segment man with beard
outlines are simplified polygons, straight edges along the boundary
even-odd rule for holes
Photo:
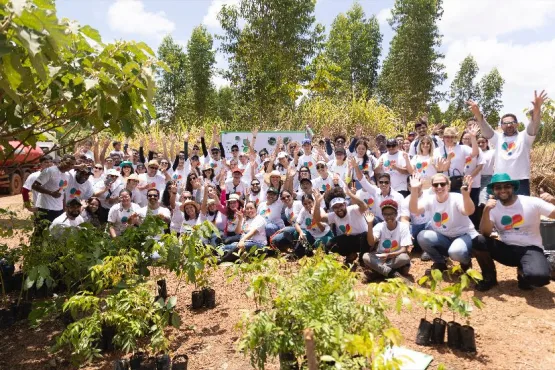
[[[156,188],[148,189],[147,195],[147,199],[148,203],[146,207],[140,208],[137,213],[143,219],[149,216],[155,216],[161,219],[169,226],[170,221],[171,217],[171,213],[169,209],[162,206],[159,201],[160,197],[160,192]],[[161,230],[159,235],[152,237],[156,240],[160,240],[161,235],[165,232]]]
[[[353,264],[357,258],[357,255],[361,259],[363,254],[369,251],[366,235],[368,230],[364,215],[367,209],[367,205],[346,187],[345,191],[339,187],[334,187],[326,193],[326,202],[329,206],[330,212],[326,214],[322,215],[319,207],[314,207],[313,223],[323,222],[330,225],[335,236],[326,244],[326,251],[330,252],[334,252],[346,257],[345,264]],[[313,194],[316,205],[320,204],[323,197],[317,189],[314,189]],[[352,204],[347,206],[346,196],[349,196]]]
[[[530,122],[524,130],[519,132],[518,127],[519,123],[515,115],[511,113],[506,114],[502,116],[499,124],[501,128],[502,132],[496,132],[487,122],[481,112],[477,104],[473,101],[468,101],[469,107],[481,128],[483,137],[489,140],[489,146],[495,150],[495,173],[505,173],[509,175],[511,179],[521,182],[518,191],[519,195],[530,195],[530,154],[533,142],[540,128],[541,116],[541,108],[547,98],[547,94],[543,91],[538,95],[536,91],[534,93],[533,108],[531,112]]]
[[[93,188],[91,182],[88,181],[90,174],[89,170],[76,169],[73,175],[69,177],[69,182],[68,186],[65,190],[65,196],[66,202],[74,198],[77,198],[81,200],[85,200],[90,198],[93,194]]]
[[[481,238],[485,238],[485,243],[480,243],[482,248],[475,247],[474,254],[482,270],[483,279],[475,288],[480,291],[487,291],[497,284],[496,271],[493,259],[504,265],[517,267],[517,275],[518,287],[523,290],[528,290],[549,284],[550,278],[550,268],[544,253],[540,231],[541,216],[555,218],[555,206],[541,199],[517,194],[520,186],[520,181],[514,180],[506,173],[494,174],[490,183],[487,187],[487,191],[491,196],[484,209],[480,224]],[[490,236],[494,228],[499,232],[499,238],[495,239]]]
[[[52,221],[52,223],[49,228],[52,236],[59,237],[63,232],[65,228],[72,227],[76,227],[83,223],[84,221],[80,215],[82,206],[81,202],[78,198],[74,198],[67,202],[66,205],[65,213],[63,213]]]
[[[259,180],[256,178],[251,181],[251,185],[249,189],[247,198],[246,200],[254,202],[254,204],[258,207],[260,200],[261,185]]]

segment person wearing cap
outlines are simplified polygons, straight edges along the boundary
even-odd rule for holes
[[[389,174],[391,179],[391,188],[406,197],[409,193],[407,189],[407,179],[409,172],[407,169],[407,165],[410,161],[408,153],[399,150],[398,140],[394,139],[389,139],[386,143],[387,153],[382,154],[379,159],[375,171]]]
[[[128,226],[138,224],[139,220],[139,215],[138,213],[141,208],[138,204],[132,202],[132,192],[126,189],[122,189],[119,193],[119,197],[120,203],[114,205],[110,208],[107,219],[109,227],[109,233],[112,238],[115,238],[123,233]]]
[[[410,131],[412,132],[409,132],[406,139],[411,143],[413,142],[416,137],[416,132],[414,131]]]
[[[275,167],[280,173],[282,175],[287,175],[288,172],[291,168],[291,163],[289,157],[287,153],[283,151],[282,151],[277,154],[277,164]]]
[[[49,228],[50,232],[53,237],[59,237],[63,233],[66,228],[70,228],[77,227],[84,222],[83,218],[80,216],[81,212],[82,202],[77,198],[73,198],[67,202],[65,208],[65,212],[60,215],[53,220]]]
[[[96,183],[93,189],[94,196],[100,200],[101,206],[98,212],[100,221],[103,223],[107,222],[107,219],[110,208],[115,204],[119,202],[119,193],[124,187],[120,179],[120,174],[115,169],[111,169],[106,172],[105,181]]]
[[[161,192],[164,190],[166,182],[167,182],[166,177],[159,173],[158,170],[160,166],[157,160],[153,159],[148,162],[147,167],[147,173],[139,175],[140,185],[139,183],[138,189],[144,193],[145,197],[148,190],[154,188]]]
[[[360,259],[364,253],[368,251],[368,246],[366,238],[367,226],[363,216],[367,209],[367,205],[346,187],[344,192],[340,187],[335,187],[326,193],[326,204],[329,204],[330,213],[322,214],[320,208],[316,206],[314,208],[314,223],[329,223],[335,236],[326,244],[326,251],[337,253],[345,257],[345,263],[350,264],[354,263],[358,257]],[[313,194],[316,205],[320,204],[323,198],[322,194],[314,188]],[[346,196],[350,197],[351,205],[347,205]]]
[[[279,190],[272,186],[266,190],[266,195],[265,200],[258,205],[257,210],[258,214],[265,219],[265,225],[266,235],[268,238],[279,230],[284,227],[284,222],[281,216],[283,205],[281,201],[279,201]]]
[[[125,181],[130,175],[134,173],[133,165],[131,161],[122,161],[119,165],[120,169],[121,167],[121,172],[122,180]]]
[[[297,169],[299,169],[304,166],[304,167],[308,167],[311,173],[311,177],[314,178],[317,176],[316,165],[315,167],[317,161],[314,156],[312,152],[312,144],[310,139],[303,139],[301,143],[302,147],[302,153],[300,150],[298,153],[294,163]]]
[[[240,229],[238,213],[237,212],[241,211],[243,207],[243,200],[236,194],[231,194],[227,200],[225,209],[226,223],[225,228],[223,234],[224,238],[224,244],[228,244],[239,241],[241,236],[241,229]]]
[[[469,100],[468,105],[479,125],[483,136],[488,140],[490,145],[495,151],[495,173],[507,173],[512,179],[520,181],[519,195],[530,195],[530,154],[534,140],[539,131],[542,113],[541,109],[544,103],[548,98],[546,93],[542,90],[539,96],[535,90],[534,93],[533,108],[530,113],[530,122],[523,131],[518,131],[519,122],[514,114],[509,113],[502,116],[499,123],[502,132],[496,132],[488,123],[475,102]]]
[[[248,185],[242,180],[242,176],[243,176],[242,172],[239,168],[235,168],[232,172],[232,178],[225,181],[225,188],[227,197],[232,194],[237,194],[240,198],[244,199],[247,193]]]
[[[75,158],[71,155],[64,155],[59,164],[43,169],[32,185],[32,189],[40,194],[35,205],[38,209],[36,221],[39,226],[37,230],[41,230],[40,225],[40,220],[47,220],[51,222],[64,213],[64,192],[68,185],[70,176],[67,172],[71,170],[75,165]]]
[[[369,197],[366,203],[369,207],[371,203],[377,205],[388,199],[394,200],[400,205],[404,199],[403,195],[391,188],[391,177],[389,173],[381,173],[376,176],[378,186],[371,184],[368,179],[369,173],[365,176],[359,166],[356,166],[355,158],[351,158],[350,163],[354,170],[356,179],[360,185],[361,189],[365,191],[365,195]],[[383,221],[383,218],[381,214],[381,210],[378,206],[373,208],[377,222]]]
[[[421,183],[420,177],[417,173],[412,175],[410,183],[411,187],[411,196],[409,204],[409,211],[414,214],[430,213],[432,218],[426,229],[419,233],[417,239],[422,249],[429,254],[433,262],[430,273],[434,268],[444,272],[447,268],[445,257],[449,257],[453,261],[459,261],[464,272],[471,267],[471,256],[473,248],[482,242],[469,217],[475,211],[475,207],[470,196],[470,186],[472,179],[469,175],[464,178],[464,185],[461,189],[461,194],[449,192],[450,188],[450,181],[447,175],[439,173],[432,177],[432,190],[434,194],[419,199],[419,194]]]
[[[69,176],[69,180],[68,185],[65,190],[65,196],[66,202],[74,198],[78,198],[81,200],[85,200],[90,198],[93,194],[93,188],[92,184],[88,181],[90,174],[88,169],[79,168],[75,170],[73,174]]]
[[[364,214],[368,229],[367,236],[367,242],[370,247],[370,252],[363,255],[362,259],[366,267],[388,278],[399,278],[406,279],[403,275],[407,274],[410,267],[410,258],[408,254],[408,250],[412,245],[411,234],[407,223],[398,221],[399,204],[395,201],[390,199],[382,202],[379,206],[384,219],[385,220],[374,226],[374,215],[368,211]]]
[[[142,207],[146,206],[147,202],[146,197],[141,191],[137,189],[139,182],[139,176],[134,173],[128,177],[125,183],[125,189],[131,192],[131,201],[136,204]]]
[[[539,198],[522,195],[518,195],[520,181],[511,179],[510,175],[506,173],[498,173],[493,175],[492,179],[486,190],[490,197],[485,206],[480,225],[481,237],[486,242],[474,249],[474,254],[482,270],[483,280],[477,284],[476,289],[480,291],[487,291],[497,284],[496,270],[494,260],[506,266],[517,267],[517,275],[518,287],[523,290],[528,290],[549,284],[551,275],[549,264],[544,254],[544,250],[540,228],[541,216],[555,218],[555,206]],[[498,233],[498,239],[491,237],[494,228]]]
[[[215,185],[217,180],[217,176],[216,176],[214,168],[212,167],[210,163],[205,163],[202,168],[202,174],[204,181],[204,183]]]

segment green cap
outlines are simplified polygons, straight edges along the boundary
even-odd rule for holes
[[[512,180],[508,174],[506,173],[499,173],[493,175],[491,180],[489,184],[487,186],[487,193],[491,195],[493,195],[493,186],[498,183],[510,183],[513,187],[515,192],[519,191],[520,182],[517,180]]]

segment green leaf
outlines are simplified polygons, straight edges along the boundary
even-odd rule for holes
[[[50,272],[47,266],[43,265],[39,265],[41,266],[38,266],[38,272],[39,276],[45,278],[50,277]]]
[[[477,297],[472,297],[473,302],[476,307],[480,309],[482,309],[484,305],[482,301]]]
[[[175,312],[172,313],[171,321],[171,325],[176,328],[179,329],[181,325],[181,319],[179,315]]]
[[[436,269],[435,269],[431,271],[431,273],[432,277],[435,282],[439,282],[443,281],[443,275],[441,271]]]
[[[426,276],[422,276],[418,281],[418,285],[422,285],[426,283],[429,279],[429,277],[425,275]]]
[[[173,296],[168,299],[167,308],[170,309],[174,308],[175,307],[177,302],[177,297],[175,296]]]
[[[320,361],[325,362],[336,362],[336,359],[333,357],[329,355],[323,355],[320,357]]]
[[[18,70],[22,67],[19,63],[18,54],[12,54],[10,55],[4,55],[2,58],[2,62],[4,71],[3,71],[9,82],[12,89],[15,90],[19,87],[22,81],[22,77]],[[15,65],[16,63],[20,65],[18,69]]]
[[[466,271],[466,274],[470,276],[473,280],[478,281],[483,280],[483,277],[481,273],[473,269],[470,269]]]
[[[85,86],[85,90],[87,91],[97,86],[99,81],[96,79],[94,79],[88,78],[84,80]]]
[[[102,43],[101,36],[99,32],[91,27],[87,25],[84,26],[80,28],[80,32],[82,33],[91,39],[99,43]]]

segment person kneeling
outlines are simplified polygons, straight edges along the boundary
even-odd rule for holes
[[[550,266],[544,254],[540,229],[541,216],[555,218],[555,206],[541,199],[517,194],[521,183],[517,180],[512,180],[508,174],[500,173],[493,176],[490,183],[487,187],[487,191],[491,198],[488,200],[481,218],[480,229],[485,238],[482,248],[475,248],[474,253],[482,271],[483,279],[475,288],[480,291],[487,291],[497,284],[496,269],[493,260],[497,261],[503,265],[517,267],[518,288],[525,290],[529,290],[536,286],[544,286],[550,283]],[[499,232],[499,239],[495,239],[490,236],[494,228]]]
[[[384,221],[373,227],[374,215],[366,211],[365,216],[368,226],[367,241],[372,251],[363,255],[363,261],[366,267],[386,277],[390,278],[397,277],[405,279],[399,271],[402,271],[405,275],[410,267],[410,258],[407,251],[412,244],[411,234],[407,223],[397,221],[398,209],[398,203],[393,200],[385,200],[380,205]]]

